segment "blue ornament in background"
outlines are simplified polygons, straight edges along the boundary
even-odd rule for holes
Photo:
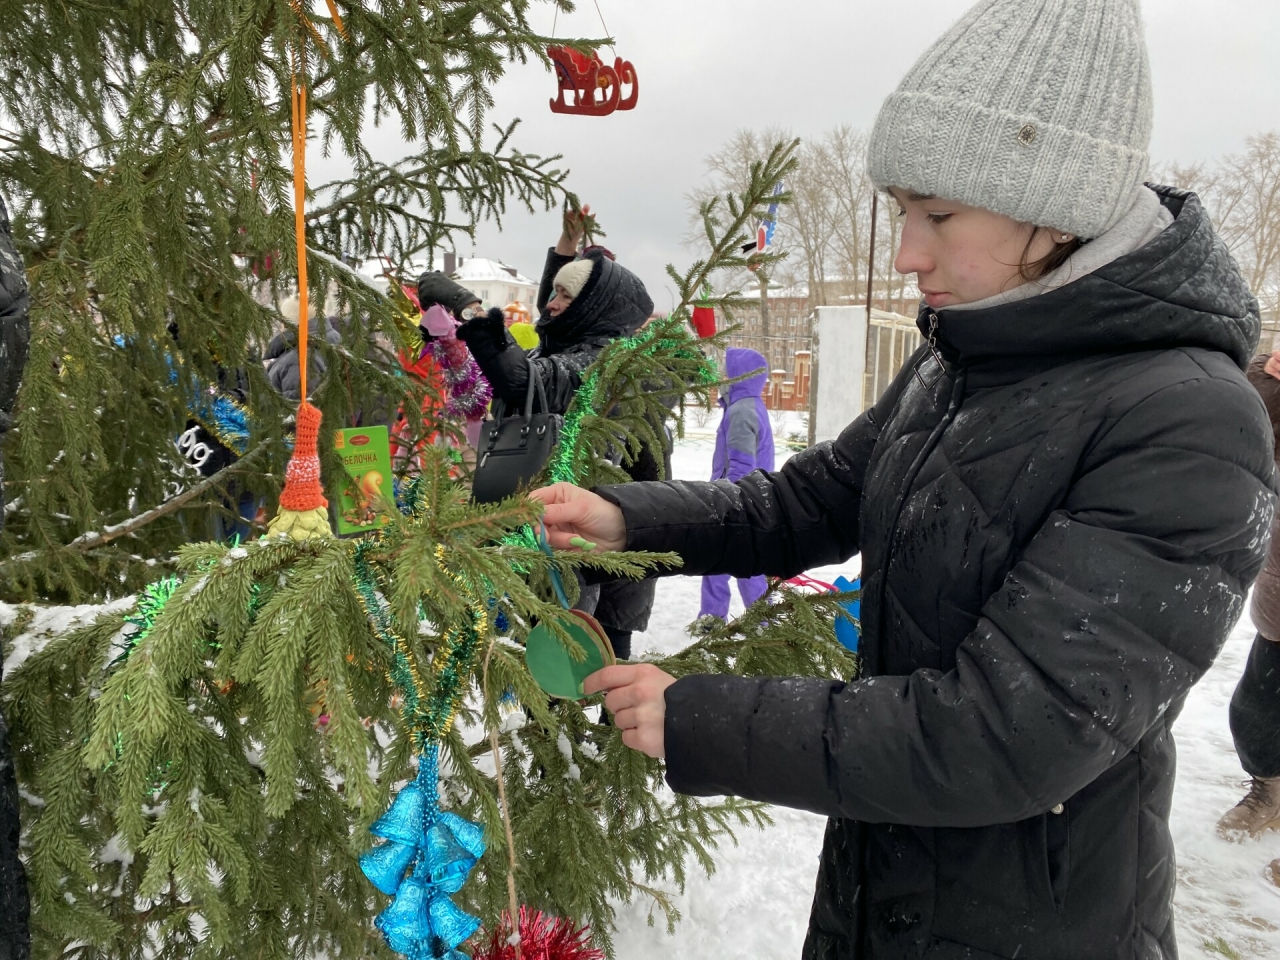
[[[417,780],[403,788],[385,814],[369,829],[387,841],[360,856],[362,872],[379,890],[396,897],[375,921],[391,948],[412,960],[468,960],[457,948],[475,933],[481,921],[455,905],[449,897],[460,890],[486,848],[482,827],[456,815],[439,810],[438,783],[438,745],[433,743],[422,753]]]
[[[494,619],[493,621],[496,632],[500,637],[506,635],[509,629],[509,622],[503,610],[497,607],[499,600],[495,597],[489,597],[487,603],[488,609],[492,612]]]
[[[840,608],[846,615],[837,616],[834,625],[835,633],[839,642],[852,652],[857,652],[860,636],[860,598],[841,603]],[[853,592],[862,590],[860,577],[852,582],[842,576],[833,583],[840,592]]]
[[[497,597],[490,597],[488,601],[488,608],[493,614],[493,622],[495,630],[498,636],[504,636],[509,633],[510,623],[504,611],[497,606]],[[514,690],[509,687],[504,690],[500,698],[500,704],[509,705],[517,702]]]
[[[189,412],[224,445],[241,457],[248,449],[249,433],[248,416],[243,407],[224,393],[200,393],[189,407]]]

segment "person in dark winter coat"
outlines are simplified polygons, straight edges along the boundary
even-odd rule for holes
[[[772,471],[775,467],[772,428],[762,394],[769,375],[766,359],[758,351],[730,346],[725,353],[725,374],[729,380],[746,377],[731,385],[718,401],[724,411],[717,433],[711,479],[738,482],[755,470]],[[703,577],[699,623],[705,623],[704,617],[714,617],[723,622],[729,616],[729,576],[720,574]],[[762,575],[736,581],[744,605],[750,606],[767,592],[767,579]]]
[[[1229,717],[1237,754],[1250,780],[1247,795],[1218,822],[1219,833],[1228,838],[1255,838],[1268,831],[1280,830],[1280,539],[1274,525],[1268,555],[1251,597],[1251,619],[1258,632],[1232,700]],[[1254,358],[1246,374],[1264,402],[1278,450],[1280,446],[1280,351]],[[1267,870],[1271,882],[1280,887],[1280,858],[1269,863]]]
[[[463,321],[457,331],[493,387],[494,397],[513,409],[524,405],[530,374],[541,379],[549,412],[565,414],[582,381],[582,374],[609,342],[636,333],[652,315],[653,304],[642,282],[602,248],[589,248],[580,257],[574,254],[582,232],[574,232],[571,214],[559,243],[548,251],[537,305],[540,313],[536,327],[541,343],[526,354],[507,330],[502,309],[483,310],[477,297],[442,273],[429,271],[420,278],[418,292],[421,305],[441,303]],[[629,659],[632,634],[647,628],[655,593],[653,581],[620,580],[584,587],[577,608],[594,613],[607,633],[619,659]],[[634,480],[654,480],[662,476],[659,465],[665,460],[669,477],[669,450],[660,452],[645,447],[639,456],[622,467]]]
[[[19,857],[19,800],[7,725],[0,713],[0,960],[24,960],[30,952],[28,925],[29,903],[24,869]],[[0,199],[0,443],[4,439],[13,416],[20,382],[27,358],[29,338],[28,291],[24,267],[13,243],[7,209]],[[0,486],[0,527],[4,518],[2,486]],[[0,458],[0,485],[3,481],[3,462]],[[0,680],[3,673],[3,663],[0,657]]]
[[[635,484],[589,492],[561,484],[536,493],[553,547],[580,535],[606,549],[677,551],[685,574],[788,575],[862,554],[861,673],[852,681],[667,675],[652,665],[615,665],[587,679],[586,690],[601,691],[626,744],[666,760],[667,782],[680,794],[741,796],[829,815],[804,957],[808,960],[1174,960],[1175,859],[1168,823],[1176,768],[1172,728],[1190,688],[1206,673],[1233,626],[1264,558],[1277,495],[1270,425],[1243,372],[1260,336],[1258,305],[1195,195],[1143,185],[1152,113],[1145,44],[1136,0],[983,0],[923,56],[883,107],[869,143],[869,177],[902,206],[898,271],[915,274],[925,298],[918,321],[926,340],[883,396],[836,438],[795,456],[779,471],[738,482]]]
[[[175,445],[190,472],[203,479],[211,478],[236,462],[244,452],[248,434],[250,381],[244,368],[228,368],[216,362],[216,380],[206,384],[183,383],[177,366],[172,360],[168,362],[171,383],[190,391],[187,401],[189,415],[184,431],[175,439]],[[232,479],[227,485],[219,507],[212,513],[207,538],[215,542],[229,542],[236,538],[245,539],[249,536],[260,506],[258,499]],[[166,326],[175,346],[182,346],[183,338],[178,324],[171,320]],[[116,336],[116,346],[127,349],[131,344],[123,336]],[[183,487],[181,480],[169,493],[175,496]],[[248,358],[251,363],[258,361],[252,352]]]
[[[537,323],[540,344],[526,354],[509,334],[500,308],[483,311],[474,295],[440,273],[425,274],[418,285],[421,303],[442,303],[463,320],[456,335],[466,343],[494,389],[495,397],[510,406],[523,406],[530,372],[541,379],[550,412],[565,413],[581,383],[581,375],[610,341],[635,333],[648,320],[654,306],[640,279],[599,250],[589,251],[581,260],[566,259],[552,250],[548,256],[548,273],[557,262],[558,288],[548,302],[539,297],[542,313]]]
[[[300,370],[296,331],[288,329],[276,335],[269,343],[264,359],[270,363],[267,369],[268,379],[274,389],[289,400],[300,401]],[[322,321],[312,317],[308,325],[308,337],[317,337],[322,329],[326,340],[331,345],[341,344],[341,338],[333,319]],[[317,387],[328,369],[318,351],[308,351],[308,387]]]

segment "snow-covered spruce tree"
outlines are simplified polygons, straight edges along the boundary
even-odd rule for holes
[[[31,283],[32,345],[15,424],[6,453],[9,513],[0,547],[0,591],[8,599],[75,598],[137,590],[182,542],[208,537],[210,513],[224,502],[228,484],[273,498],[288,450],[280,443],[292,405],[270,389],[257,358],[280,320],[268,294],[284,294],[296,272],[291,175],[290,76],[295,67],[307,80],[312,148],[345,158],[352,174],[337,182],[310,185],[306,222],[311,301],[322,305],[333,281],[354,319],[342,347],[313,342],[330,371],[312,395],[332,430],[369,397],[402,397],[408,381],[394,375],[395,361],[366,348],[377,329],[395,337],[393,311],[333,263],[382,251],[398,264],[516,206],[550,208],[565,196],[564,174],[551,159],[525,154],[513,145],[514,126],[490,128],[491,87],[505,71],[525,64],[543,80],[544,41],[529,25],[532,0],[449,2],[334,0],[344,25],[340,33],[325,4],[301,0],[137,0],[127,3],[64,3],[59,0],[8,0],[0,5],[0,181]],[[240,467],[199,488],[179,476],[174,441],[185,429],[192,405],[212,386],[241,380],[253,414]],[[365,138],[371,123],[396,124],[411,155],[391,164],[369,152]],[[306,63],[291,61],[305,41]]]
[[[180,550],[179,577],[152,585],[133,608],[57,638],[6,679],[3,707],[11,723],[21,784],[37,956],[212,958],[385,955],[373,918],[387,903],[362,874],[357,856],[372,843],[367,829],[413,771],[420,748],[439,745],[442,807],[484,825],[489,847],[455,900],[492,928],[510,905],[512,885],[520,902],[592,926],[597,943],[609,947],[613,899],[644,898],[675,922],[665,890],[684,884],[691,859],[710,872],[713,846],[730,828],[765,820],[762,808],[735,800],[706,804],[662,792],[661,765],[631,750],[578,703],[548,701],[525,669],[522,644],[533,622],[554,622],[547,559],[523,534],[537,509],[526,500],[476,507],[447,455],[433,448],[390,527],[361,541],[260,539],[237,547],[199,543]],[[656,383],[706,402],[713,381],[684,324],[688,306],[716,268],[737,265],[737,250],[791,158],[787,147],[755,167],[748,192],[707,211],[712,254],[677,279],[684,302],[671,318],[603,351],[568,417],[577,444],[552,460],[549,473],[592,483],[612,475],[605,454],[628,450],[666,408],[653,408]],[[832,599],[784,595],[778,607],[751,610],[743,619],[661,663],[671,672],[847,673],[850,665],[831,635]],[[586,554],[554,558],[562,573],[586,564],[624,575],[672,557]],[[502,791],[495,775],[495,745],[502,761]]]

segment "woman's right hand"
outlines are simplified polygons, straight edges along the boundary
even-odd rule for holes
[[[581,209],[569,210],[564,213],[562,234],[555,251],[562,256],[576,256],[585,232],[586,221],[591,212],[590,205],[583,205]]]
[[[542,521],[551,546],[557,549],[598,549],[606,551],[621,551],[626,545],[625,519],[621,509],[598,495],[568,483],[558,483],[530,492],[530,498],[547,505]]]

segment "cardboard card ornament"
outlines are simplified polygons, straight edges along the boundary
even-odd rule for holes
[[[559,571],[552,565],[548,571],[555,594],[564,612],[555,621],[569,636],[582,657],[574,656],[547,622],[539,622],[530,632],[526,641],[526,664],[533,678],[545,692],[556,698],[578,700],[585,698],[583,682],[592,674],[617,662],[605,630],[589,613],[570,608]],[[554,555],[547,539],[545,527],[538,534],[538,546],[550,557]]]
[[[388,518],[377,511],[378,505],[392,497],[392,471],[388,427],[380,426],[341,429],[335,433],[334,446],[351,481],[341,495],[337,518],[338,531],[343,534],[357,533],[377,529],[388,523]]]
[[[595,619],[579,611],[571,610],[558,617],[558,623],[569,635],[571,641],[584,656],[576,660],[547,622],[538,623],[529,633],[526,646],[526,663],[533,678],[548,695],[561,699],[580,700],[585,697],[583,683],[588,676],[617,662],[602,631],[597,635],[590,625]]]

